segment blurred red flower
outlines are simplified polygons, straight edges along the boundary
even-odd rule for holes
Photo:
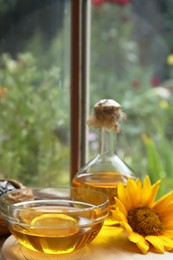
[[[161,81],[159,77],[155,75],[154,74],[151,78],[151,85],[154,87],[156,87],[160,85]]]
[[[107,3],[111,3],[119,5],[123,5],[121,6],[131,3],[131,0],[93,0],[92,3],[93,1],[93,5],[97,6],[101,6],[103,4],[107,2]]]
[[[101,6],[105,1],[106,0],[93,0],[93,5],[97,7],[97,6]]]

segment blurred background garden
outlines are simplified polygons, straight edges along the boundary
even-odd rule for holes
[[[69,182],[70,152],[70,26],[70,16],[71,0],[36,1],[28,0],[0,0],[0,178],[6,177],[18,179],[27,185],[65,185]],[[137,176],[141,178],[147,173],[153,182],[159,179],[163,179],[160,194],[173,188],[173,139],[172,135],[173,119],[173,2],[169,0],[145,0],[142,5],[140,0],[91,0],[90,75],[90,98],[89,111],[91,112],[93,105],[102,98],[112,98],[121,104],[123,111],[126,115],[126,119],[121,122],[121,128],[117,141],[117,154],[133,168]],[[89,128],[89,159],[97,152],[97,133]]]

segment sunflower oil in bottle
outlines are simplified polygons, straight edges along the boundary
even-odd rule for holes
[[[126,163],[121,160],[118,156],[115,151],[116,136],[119,131],[119,127],[118,120],[122,115],[120,109],[120,105],[113,100],[109,100],[105,99],[98,102],[94,107],[94,114],[88,121],[88,123],[98,129],[99,133],[99,145],[98,154],[90,161],[83,167],[81,168],[72,181],[72,186],[76,187],[80,187],[89,189],[93,189],[97,191],[101,192],[107,195],[109,199],[109,214],[106,220],[104,225],[109,226],[116,225],[111,213],[111,209],[115,208],[115,199],[117,195],[117,186],[119,182],[120,182],[126,185],[128,178],[135,178],[135,175],[132,170],[128,167]]]

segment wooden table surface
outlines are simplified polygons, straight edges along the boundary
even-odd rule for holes
[[[166,252],[163,254],[159,254],[153,251],[149,251],[146,255],[143,255],[135,245],[128,240],[126,234],[119,228],[113,231],[110,227],[108,231],[107,228],[103,228],[99,234],[91,244],[75,252],[69,254],[61,255],[47,255],[42,253],[38,253],[30,250],[21,245],[17,242],[13,236],[8,236],[10,237],[0,239],[0,243],[2,247],[1,250],[1,255],[0,260],[39,260],[74,260],[116,260],[114,259],[121,260],[155,260],[157,257],[157,260],[173,260],[173,252]]]

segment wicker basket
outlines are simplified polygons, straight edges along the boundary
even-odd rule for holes
[[[0,196],[9,191],[19,189],[24,188],[23,184],[20,183],[15,180],[11,179],[0,179]],[[2,236],[10,234],[10,232],[7,226],[7,224],[4,218],[0,215],[0,236]],[[18,202],[13,200],[14,204],[16,202]]]

